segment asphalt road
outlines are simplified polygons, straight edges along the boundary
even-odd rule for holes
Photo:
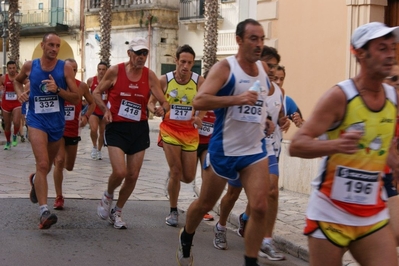
[[[58,223],[48,230],[38,230],[38,208],[27,199],[0,199],[0,212],[3,216],[0,220],[0,237],[1,241],[0,256],[0,265],[59,265],[145,265],[177,265],[175,257],[179,228],[170,227],[164,224],[165,211],[168,207],[168,201],[129,201],[124,208],[123,217],[128,226],[128,230],[118,230],[96,216],[96,207],[98,200],[68,199],[65,211],[54,211],[58,216]],[[226,265],[243,265],[243,252],[244,248],[243,239],[237,236],[234,231],[228,230],[228,240],[229,250],[221,251],[214,248],[212,243],[214,222],[202,222],[196,233],[193,245],[193,250],[195,266]],[[294,257],[288,256],[286,261],[272,263],[266,260],[264,265],[297,266],[309,265],[307,263]],[[185,214],[180,215],[179,224],[183,226],[185,219]]]

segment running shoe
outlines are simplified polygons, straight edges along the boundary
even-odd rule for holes
[[[91,158],[94,160],[98,159],[97,158],[97,154],[98,152],[97,148],[92,148],[91,154]]]
[[[120,229],[127,229],[126,223],[123,221],[122,220],[121,215],[121,211],[115,211],[113,208],[110,213],[108,221],[115,227],[113,228]]]
[[[45,211],[41,214],[40,219],[39,229],[49,229],[52,225],[56,223],[58,219],[56,215],[55,214],[51,214],[48,210],[46,211]]]
[[[277,261],[286,259],[285,258],[285,256],[279,251],[277,249],[272,243],[268,244],[262,244],[261,248],[258,253],[259,256],[263,258],[266,258],[272,261]]]
[[[242,237],[244,237],[244,234],[247,221],[243,219],[243,214],[245,213],[243,213],[238,217],[239,227],[237,230],[237,234]]]
[[[64,197],[62,196],[57,196],[54,203],[53,208],[57,210],[63,210],[64,208]]]
[[[214,231],[215,235],[213,241],[214,247],[221,250],[225,250],[228,248],[227,243],[227,235],[226,237],[227,230],[219,230],[217,227],[218,222],[214,227]]]
[[[181,241],[181,235],[184,229],[185,228],[182,228],[179,233],[179,243],[176,255],[177,262],[179,266],[193,266],[193,257],[191,253],[191,245],[187,246],[188,245],[184,246],[183,245]],[[188,256],[184,257],[184,253],[188,253]]]
[[[102,155],[101,151],[98,151],[97,153],[97,157],[95,157],[99,160],[102,160]]]
[[[102,199],[101,199],[99,204],[97,208],[97,213],[100,218],[105,220],[106,219],[109,217],[112,204],[113,199],[111,198],[109,198],[103,194]]]
[[[31,185],[30,198],[31,202],[33,203],[37,203],[38,201],[35,190],[34,186],[33,179],[35,175],[35,173],[32,173],[29,177],[29,181]]]
[[[206,213],[203,218],[204,221],[213,221],[214,219],[214,218],[211,214],[207,213]]]
[[[6,142],[5,147],[4,145],[4,150],[11,150],[11,142]]]
[[[17,135],[13,135],[12,138],[12,146],[15,147],[16,147],[18,143],[17,140]]]
[[[171,212],[170,212],[169,216],[166,217],[165,222],[166,224],[170,226],[177,227],[178,223],[178,213],[177,211],[173,211]]]

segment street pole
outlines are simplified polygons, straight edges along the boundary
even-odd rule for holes
[[[7,54],[6,51],[6,43],[8,35],[7,32],[7,25],[6,21],[4,21],[3,26],[3,35],[2,33],[3,43],[2,47],[3,51],[3,75],[7,74],[6,73]]]

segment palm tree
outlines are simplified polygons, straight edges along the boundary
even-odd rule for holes
[[[111,0],[101,0],[100,7],[100,13],[99,11],[100,19],[100,32],[101,36],[100,47],[100,61],[106,62],[109,66],[110,63],[110,59],[111,53],[110,54],[111,47],[111,43],[110,41],[111,37],[112,9]]]
[[[9,29],[9,59],[16,62],[17,66],[18,67],[19,67],[20,47],[20,24],[16,23],[14,18],[14,14],[18,12],[18,0],[10,0],[9,3],[10,4],[9,9],[9,16],[8,20],[9,26],[8,31]]]
[[[204,65],[203,69],[205,74],[217,61],[217,54],[218,36],[218,32],[219,0],[205,0],[205,10],[204,15],[205,19],[204,32],[204,48],[203,55],[204,53],[203,59]]]

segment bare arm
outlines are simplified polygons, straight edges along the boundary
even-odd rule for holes
[[[313,158],[330,155],[338,153],[354,154],[358,149],[358,142],[361,136],[361,132],[347,132],[342,134],[339,139],[329,140],[320,140],[315,139],[327,131],[335,122],[342,121],[346,107],[346,98],[342,90],[335,86],[326,93],[318,102],[308,121],[299,129],[293,137],[290,145],[289,150],[291,156],[306,158]]]
[[[23,85],[30,73],[32,65],[32,61],[28,61],[23,64],[23,65],[20,72],[19,73],[14,80],[13,84],[14,86],[14,90],[17,94],[18,99],[21,103],[24,102],[28,101],[29,97],[30,87],[28,90],[24,90],[24,86]]]
[[[83,127],[87,124],[89,116],[92,114],[96,106],[95,102],[89,90],[89,88],[87,84],[83,82],[81,82],[79,89],[83,92],[83,96],[84,96],[88,104],[88,108],[84,116],[81,117],[80,126]]]
[[[93,77],[89,77],[91,78],[88,78],[86,83],[89,88],[91,87],[93,81]]]
[[[159,80],[153,71],[149,71],[149,76],[151,95],[147,106],[150,111],[154,113],[154,115],[159,116],[164,116],[165,114],[169,109],[169,104],[166,100],[164,93],[164,89],[166,88],[166,76],[162,76]],[[161,108],[156,108],[156,104],[157,100],[160,104]]]
[[[118,72],[118,67],[119,66],[115,65],[109,68],[106,72],[100,83],[98,84],[96,88],[93,92],[92,94],[95,102],[97,106],[101,109],[107,122],[112,122],[112,115],[107,107],[104,103],[102,99],[102,94],[110,88],[115,84],[117,78]]]
[[[230,72],[230,68],[227,60],[222,60],[214,65],[209,72],[207,77],[201,86],[201,87],[193,101],[193,105],[196,110],[211,110],[237,105],[253,105],[256,103],[258,96],[257,92],[251,91],[247,91],[239,95],[225,96],[216,96],[217,93],[227,80]]]

